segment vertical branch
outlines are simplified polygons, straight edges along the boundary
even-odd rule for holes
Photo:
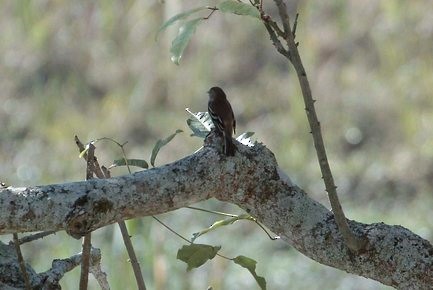
[[[32,290],[25,264],[20,247],[20,245],[17,232],[16,234],[15,232],[13,235],[13,241],[15,248],[16,253],[19,264],[20,269],[22,274],[26,290]]]
[[[91,233],[86,234],[83,239],[82,249],[81,266],[81,270],[79,288],[81,290],[86,290],[88,287],[88,278],[90,261],[91,239]],[[89,144],[89,149],[87,153],[86,179],[89,180],[93,178],[94,166],[94,155],[95,147],[93,144]]]
[[[292,64],[298,76],[303,97],[307,116],[313,138],[313,140],[322,174],[334,216],[336,222],[346,244],[351,250],[357,251],[365,247],[367,241],[365,237],[360,238],[354,235],[349,226],[338,198],[336,188],[328,160],[321,131],[321,127],[316,112],[309,82],[298,51],[297,44],[295,41],[295,35],[297,23],[297,16],[292,31],[286,6],[283,0],[274,0],[279,12],[280,19],[283,26],[283,32],[280,31],[278,27],[269,16],[263,17],[264,13],[261,10],[262,20],[270,35],[274,45],[280,53],[284,55]],[[283,38],[287,46],[287,51],[282,49],[282,43],[275,41],[276,36]]]
[[[145,282],[144,281],[138,261],[131,241],[126,224],[124,221],[118,223],[123,239],[125,246],[127,250],[136,279],[137,285],[139,290],[146,290]]]
[[[91,240],[91,233],[90,233],[86,235],[85,235],[83,239],[82,247],[81,266],[80,282],[79,287],[80,290],[86,290],[88,287],[88,280],[89,268],[90,260]]]
[[[127,252],[130,259],[137,285],[139,290],[146,290],[144,279],[131,241],[126,225],[127,224],[123,221],[118,222]],[[101,179],[110,178],[111,174],[109,170],[104,166],[100,166],[95,155],[90,156],[90,146],[93,146],[93,151],[94,153],[94,148],[93,144],[89,144],[89,152],[85,153],[83,156],[89,166],[89,159],[94,161],[91,165],[96,176]],[[130,173],[131,173],[127,161],[126,155],[123,146],[125,144],[121,144],[110,138],[105,138],[117,144],[121,149]],[[75,137],[75,142],[80,152],[84,152],[85,148],[83,144],[76,135]]]

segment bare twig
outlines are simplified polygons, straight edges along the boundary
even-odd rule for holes
[[[292,34],[294,39],[296,38],[296,33],[298,22],[299,13],[296,13],[296,14],[292,30]]]
[[[82,253],[80,253],[65,259],[55,259],[52,263],[52,268],[45,272],[40,274],[44,283],[42,289],[59,289],[55,286],[58,286],[59,282],[66,273],[72,270],[80,264],[82,260]],[[90,261],[91,265],[90,269],[92,269],[100,264],[101,254],[99,249],[92,248],[90,253],[91,257]],[[109,288],[102,288],[108,290]]]
[[[100,260],[96,261],[93,261],[93,256],[91,265],[89,269],[90,273],[92,273],[102,290],[110,290],[109,283],[108,285],[107,275],[101,268]]]
[[[292,30],[290,28],[290,23],[289,18],[286,7],[285,2],[282,1],[284,0],[274,0],[278,9],[279,14],[284,30],[285,35],[287,36],[292,33]]]
[[[272,236],[264,226],[260,223],[258,221],[255,217],[253,220],[267,235],[270,239],[271,240],[276,240],[280,239],[280,236]]]
[[[19,264],[20,270],[25,284],[25,288],[26,290],[30,290],[32,289],[31,286],[29,279],[28,273],[27,272],[26,267],[22,254],[20,247],[18,236],[18,234],[14,233],[13,235],[13,239],[16,253]]]
[[[146,290],[146,288],[143,276],[141,272],[141,269],[136,256],[135,251],[132,244],[125,221],[120,221],[118,223],[128,255],[130,259],[134,274],[136,279],[137,285],[139,290]],[[130,168],[124,147],[124,145],[127,143],[121,144],[113,140],[121,149],[125,163],[130,174],[132,173]],[[110,176],[110,172],[106,168],[108,176]]]
[[[315,100],[313,100],[310,85],[298,51],[294,33],[296,32],[297,16],[293,29],[290,28],[290,23],[289,18],[284,0],[274,0],[279,12],[280,19],[284,28],[285,40],[290,53],[288,58],[296,70],[300,84],[306,109],[307,116],[310,126],[313,139],[326,189],[329,198],[336,222],[346,244],[352,250],[357,251],[365,247],[367,241],[365,237],[361,238],[356,236],[350,229],[337,195],[336,188],[327,158],[320,126],[315,109],[314,104]],[[274,37],[271,33],[270,29],[266,27],[272,39]],[[278,51],[281,53],[277,46]]]
[[[88,278],[90,261],[91,241],[91,233],[87,233],[83,238],[82,253],[81,270],[79,288],[81,290],[86,290],[88,286]],[[86,180],[90,180],[93,178],[94,166],[94,155],[95,147],[93,144],[89,144],[89,149],[87,153],[86,179]]]
[[[223,212],[216,211],[210,210],[205,209],[192,206],[189,206],[185,207],[191,209],[205,212],[219,215],[231,217],[236,217],[239,215],[225,213]]]
[[[210,14],[207,16],[202,18],[205,20],[209,19],[216,10],[220,10],[216,7],[214,7],[208,6],[207,9],[211,10]]]
[[[145,284],[137,258],[127,229],[125,221],[120,221],[122,222],[118,222],[122,235],[126,249],[128,253],[136,280],[137,286],[139,290],[146,290]],[[97,177],[101,179],[110,178],[111,174],[109,170],[104,166],[100,166],[97,160],[96,156],[93,156],[94,163],[91,165]],[[126,141],[122,144],[113,139],[108,137],[105,137],[97,140],[108,140],[114,143],[121,148],[122,153],[127,167],[129,172],[131,172],[126,155],[124,147],[127,143]],[[78,147],[80,152],[81,152],[85,149],[84,146],[77,136],[75,136],[75,141]],[[85,160],[89,163],[90,152],[84,155]],[[93,144],[88,145],[93,147]],[[90,148],[89,146],[89,152]]]
[[[79,151],[79,153],[83,152],[85,149],[85,148],[83,144],[79,139],[77,135],[75,135],[74,139]],[[86,161],[87,159],[87,153],[85,153],[83,157]]]
[[[18,243],[21,245],[25,243],[31,242],[38,239],[45,237],[49,235],[57,233],[54,231],[45,231],[47,232],[42,232],[30,235],[23,237],[20,239],[18,239]]]
[[[91,233],[85,235],[83,239],[82,249],[81,270],[79,288],[81,290],[86,290],[88,286],[88,280],[89,268],[90,260],[91,240]]]
[[[97,177],[101,179],[105,178],[105,173],[104,175],[102,168],[101,170],[101,166],[100,166],[96,156],[94,156],[93,165],[94,163],[94,172]]]
[[[259,11],[262,21],[270,36],[270,38],[277,51],[288,59],[290,60],[290,54],[289,50],[286,49],[281,42],[278,37],[282,37],[284,40],[286,36],[285,32],[281,30],[281,29],[275,21],[273,21],[271,17],[265,13],[263,9],[262,2],[260,2],[260,4],[256,7]]]
[[[166,228],[171,232],[188,243],[191,243],[191,241],[187,239],[172,229],[155,216],[152,216],[155,220]]]
[[[126,248],[129,256],[129,258],[133,267],[132,267],[137,281],[138,289],[142,289],[145,290],[146,288],[145,284],[137,258],[127,229],[126,224],[124,221],[118,223],[123,239]]]
[[[269,22],[270,21],[263,20],[263,22],[270,36],[270,38],[273,44],[279,53],[286,57],[286,58],[290,60],[290,55],[289,51],[285,49],[278,37],[272,26]]]
[[[101,168],[104,174],[104,177],[107,178],[111,178],[111,174],[109,170],[110,169],[108,169],[104,166],[101,167]]]

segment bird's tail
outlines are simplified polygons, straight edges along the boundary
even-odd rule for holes
[[[224,138],[225,142],[224,147],[224,152],[226,156],[234,156],[236,148],[235,144],[233,142],[232,138],[228,134],[224,134]]]

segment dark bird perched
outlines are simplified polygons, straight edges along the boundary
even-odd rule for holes
[[[232,136],[235,132],[236,126],[236,122],[232,108],[226,97],[226,95],[222,89],[218,87],[212,87],[208,92],[209,96],[208,107],[208,111],[210,115],[217,132],[223,135],[224,139],[224,152],[226,156],[234,156],[236,148],[235,144],[233,143]]]

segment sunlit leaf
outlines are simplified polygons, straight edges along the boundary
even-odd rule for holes
[[[167,29],[167,28],[173,24],[177,21],[182,20],[186,18],[192,14],[200,11],[203,10],[208,9],[204,6],[200,7],[194,8],[193,9],[180,13],[172,17],[165,22],[159,29],[156,37],[158,37],[160,33]]]
[[[197,27],[201,22],[204,18],[195,18],[195,19],[185,22],[179,29],[178,34],[174,40],[173,39],[172,45],[170,49],[171,56],[171,60],[177,65],[179,65],[179,62],[186,47],[190,39],[194,33]]]
[[[83,158],[85,154],[86,154],[89,149],[88,144],[82,152],[80,152],[79,157],[79,158]]]
[[[198,268],[199,267],[209,260],[213,259],[218,252],[222,248],[219,246],[213,246],[202,244],[192,244],[188,245],[184,245],[181,249],[178,250],[177,255],[177,259],[187,263],[187,272],[194,268]]]
[[[162,147],[169,143],[177,134],[183,132],[182,130],[178,129],[175,133],[171,134],[171,135],[164,139],[159,139],[156,143],[152,151],[151,157],[150,160],[151,165],[154,166],[154,163],[158,153]]]
[[[122,159],[114,160],[112,165],[110,165],[109,169],[114,168],[112,167],[124,166],[128,165],[129,166],[133,166],[147,169],[149,167],[148,163],[144,160],[138,159],[126,159],[126,161],[123,157]]]
[[[256,133],[252,132],[245,132],[236,138],[236,140],[245,145],[250,147],[254,146],[254,144],[251,139],[250,137],[254,135]]]
[[[210,116],[207,112],[198,112],[196,113],[192,112],[187,108],[186,107],[186,111],[191,114],[191,117],[187,119],[187,123],[192,132],[191,136],[196,136],[201,138],[205,138],[210,131],[214,126]]]
[[[240,255],[233,259],[234,262],[239,265],[249,270],[249,271],[253,276],[257,283],[260,287],[263,290],[267,289],[266,288],[266,280],[262,277],[257,275],[255,271],[257,262],[255,260],[245,256]]]
[[[209,227],[199,232],[193,234],[192,242],[200,236],[209,232],[217,229],[223,226],[225,226],[230,225],[239,220],[245,219],[249,219],[252,217],[248,214],[241,214],[241,215],[229,218],[222,220],[220,220],[214,223]]]
[[[222,2],[217,5],[217,8],[222,12],[231,13],[239,15],[243,15],[250,16],[256,18],[260,18],[260,14],[258,10],[253,6],[250,4],[248,4],[232,0],[228,0]]]

